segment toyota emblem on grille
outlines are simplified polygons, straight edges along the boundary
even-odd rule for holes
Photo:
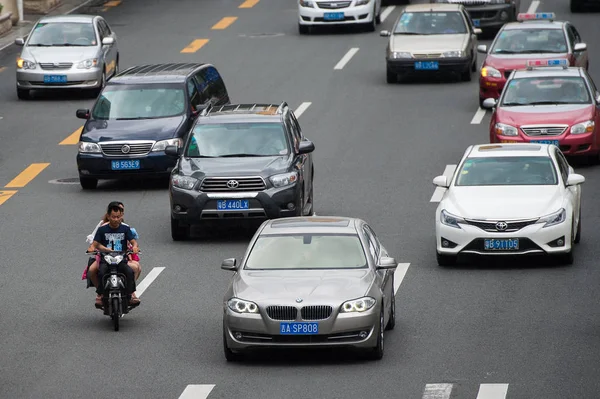
[[[226,184],[229,189],[235,189],[239,187],[239,182],[236,180],[229,180]]]
[[[299,303],[303,302],[303,299],[301,298],[296,298],[296,302]]]
[[[508,226],[506,222],[500,221],[496,223],[495,226],[498,231],[504,231],[506,230]]]
[[[123,145],[121,149],[121,151],[123,154],[127,154],[129,153],[131,149],[129,145]]]

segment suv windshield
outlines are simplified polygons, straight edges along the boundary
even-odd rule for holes
[[[513,79],[508,83],[503,96],[501,105],[507,106],[543,105],[546,104],[591,104],[591,98],[586,83],[582,77],[531,77],[529,78],[523,78]]]
[[[515,54],[528,53],[532,54],[541,53],[566,53],[568,50],[565,35],[561,29],[518,29],[513,30],[505,30],[499,34],[498,38],[490,51],[491,54]]]
[[[283,126],[280,122],[266,123],[237,123],[215,124],[199,124],[193,129],[186,153],[187,157],[228,157],[261,156],[277,156],[289,154],[287,138]]]
[[[35,27],[28,42],[28,46],[46,47],[75,46],[95,46],[98,44],[96,35],[93,24],[89,23],[63,23],[38,23]]]
[[[430,35],[453,34],[467,34],[467,27],[463,18],[460,12],[407,12],[402,14],[395,27],[394,34]]]
[[[558,184],[556,171],[550,158],[539,156],[512,156],[510,157],[492,157],[470,158],[465,161],[458,175],[455,186],[499,186],[522,185],[554,185]]]
[[[185,110],[186,102],[183,87],[178,85],[159,85],[155,84],[149,85],[120,85],[115,84],[106,86],[95,105],[92,112],[93,119],[110,120],[121,120],[142,119],[163,118],[181,115]]]
[[[344,269],[367,268],[367,263],[365,254],[358,236],[349,234],[343,235],[335,234],[299,234],[295,235],[268,235],[259,237],[252,249],[246,262],[245,269]]]

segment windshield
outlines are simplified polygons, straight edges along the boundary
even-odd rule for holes
[[[591,104],[591,98],[586,83],[582,77],[532,77],[530,78],[524,78],[514,79],[510,81],[505,90],[501,105],[508,106],[541,105],[546,104]]]
[[[361,243],[357,235],[311,234],[300,234],[296,235],[269,235],[259,237],[252,249],[246,261],[245,269],[344,269],[367,268],[367,261]]]
[[[93,108],[92,115],[93,119],[99,119],[106,120],[110,119],[123,120],[144,119],[163,118],[176,116],[182,114],[185,110],[185,94],[183,88],[179,86],[149,85],[109,85],[104,90]]]
[[[516,54],[527,53],[531,54],[544,53],[566,53],[568,50],[565,35],[561,29],[519,29],[517,30],[505,30],[501,32],[490,52],[492,54]]]
[[[403,13],[395,27],[394,34],[432,35],[449,34],[463,34],[467,33],[467,27],[464,20],[460,12],[408,12]]]
[[[94,27],[92,23],[68,23],[63,22],[59,23],[38,23],[35,27],[28,42],[28,46],[50,47],[61,46],[96,46],[98,43]]]
[[[278,156],[288,154],[288,144],[283,125],[279,122],[271,123],[238,123],[216,124],[199,124],[193,130],[186,153],[187,157],[228,157],[261,156]]]
[[[557,175],[551,159],[548,157],[536,156],[513,156],[509,157],[498,157],[470,158],[465,161],[458,175],[455,186],[488,186],[553,185],[557,185]]]

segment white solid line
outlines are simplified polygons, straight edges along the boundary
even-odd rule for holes
[[[305,112],[312,103],[313,102],[304,102],[295,110],[294,115],[298,118]]]
[[[380,15],[380,20],[382,24],[393,11],[396,7],[397,6],[387,6],[384,11],[382,11]]]
[[[445,188],[441,187],[436,187],[434,192],[430,200],[430,202],[440,202],[441,199],[446,190]],[[451,165],[447,165],[443,173],[444,177],[445,175],[449,181],[452,177],[456,169],[457,165],[453,164],[449,164]]]
[[[427,384],[424,390],[423,394],[422,399],[449,399],[453,388],[453,384],[443,383],[438,384]]]
[[[357,52],[358,52],[359,48],[351,48],[342,58],[336,65],[333,70],[340,70],[344,68],[344,67]]]
[[[193,385],[188,385],[178,399],[206,399],[211,392],[215,386],[214,384],[197,384]]]
[[[527,13],[535,13],[537,9],[540,4],[540,1],[536,0],[534,0],[530,5],[527,11]]]
[[[507,394],[509,384],[481,384],[478,394],[476,399],[505,399]]]
[[[398,290],[403,280],[404,279],[410,265],[410,263],[398,263],[397,267],[394,273],[394,292],[395,294]]]
[[[137,284],[136,294],[139,298],[143,293],[158,276],[165,268],[166,267],[154,267],[148,274],[139,284]]]
[[[480,124],[486,113],[486,110],[479,107],[471,121],[471,124]]]

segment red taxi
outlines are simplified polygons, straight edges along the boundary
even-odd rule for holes
[[[578,67],[568,67],[568,61],[564,59],[550,60],[543,59],[527,61],[527,69],[515,71],[511,74],[499,99],[489,98],[483,101],[483,108],[493,108],[490,126],[490,143],[520,143],[524,142],[554,144],[567,156],[585,156],[596,162],[600,160],[600,138],[598,134],[600,127],[600,93],[586,70]]]
[[[583,67],[587,69],[589,63],[586,43],[582,42],[581,36],[571,23],[562,21],[554,21],[555,13],[544,13],[526,14],[520,13],[517,17],[518,22],[507,23],[499,31],[489,48],[485,45],[478,45],[477,52],[487,54],[483,62],[480,74],[479,102],[481,107],[484,98],[498,98],[505,84],[508,77],[513,70],[524,69],[526,60],[534,57],[544,59],[552,59],[563,58],[568,60],[570,66]]]

